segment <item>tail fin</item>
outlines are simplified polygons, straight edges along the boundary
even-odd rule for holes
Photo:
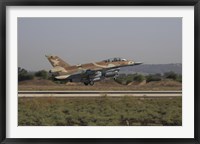
[[[53,55],[48,56],[46,55],[47,58],[53,67],[59,66],[62,67],[69,67],[70,65],[62,60],[62,59],[57,56],[51,56]]]

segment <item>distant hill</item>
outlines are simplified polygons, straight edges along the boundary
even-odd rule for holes
[[[178,74],[182,74],[182,64],[178,63],[176,64],[144,64],[136,66],[128,67],[121,68],[120,73],[130,74],[131,73],[135,73],[150,74],[160,73],[161,74],[172,71]]]

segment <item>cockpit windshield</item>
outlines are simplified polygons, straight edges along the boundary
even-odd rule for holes
[[[111,62],[124,61],[128,61],[126,59],[122,59],[122,58],[117,57],[115,58],[111,58],[103,61],[106,62]]]

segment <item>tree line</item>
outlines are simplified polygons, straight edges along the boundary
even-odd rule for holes
[[[120,74],[115,81],[121,84],[124,84],[125,85],[131,82],[139,82],[146,81],[147,83],[150,82],[155,81],[159,81],[167,79],[169,79],[182,83],[182,75],[180,74],[178,74],[172,71],[168,71],[170,72],[167,72],[163,74],[158,73],[154,74],[150,74],[146,75],[137,73],[131,74]]]
[[[48,72],[44,70],[40,70],[36,72],[30,72],[23,68],[19,67],[18,68],[18,81],[31,80],[35,78],[33,77],[38,77],[44,79],[48,79],[49,78],[48,73]]]
[[[160,81],[166,79],[170,79],[175,81],[182,82],[182,75],[180,74],[178,74],[172,71],[170,71],[163,74],[158,73],[156,74],[150,74],[146,75],[138,73],[130,74],[121,74],[114,80],[117,82],[121,84],[125,84],[125,85],[131,82],[141,82],[145,80],[147,83],[153,81]],[[51,76],[49,76],[48,72],[45,70],[41,70],[34,72],[27,71],[26,69],[19,67],[18,68],[18,81],[31,80],[35,78],[36,77],[43,79],[47,79],[54,80]]]

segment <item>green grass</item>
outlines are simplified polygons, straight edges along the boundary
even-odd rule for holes
[[[103,96],[105,97],[93,98],[19,98],[18,105],[19,103],[18,112],[18,121],[20,126],[129,126],[156,126],[164,125],[167,126],[182,126],[182,98],[164,98],[144,99],[129,97],[114,98]]]

